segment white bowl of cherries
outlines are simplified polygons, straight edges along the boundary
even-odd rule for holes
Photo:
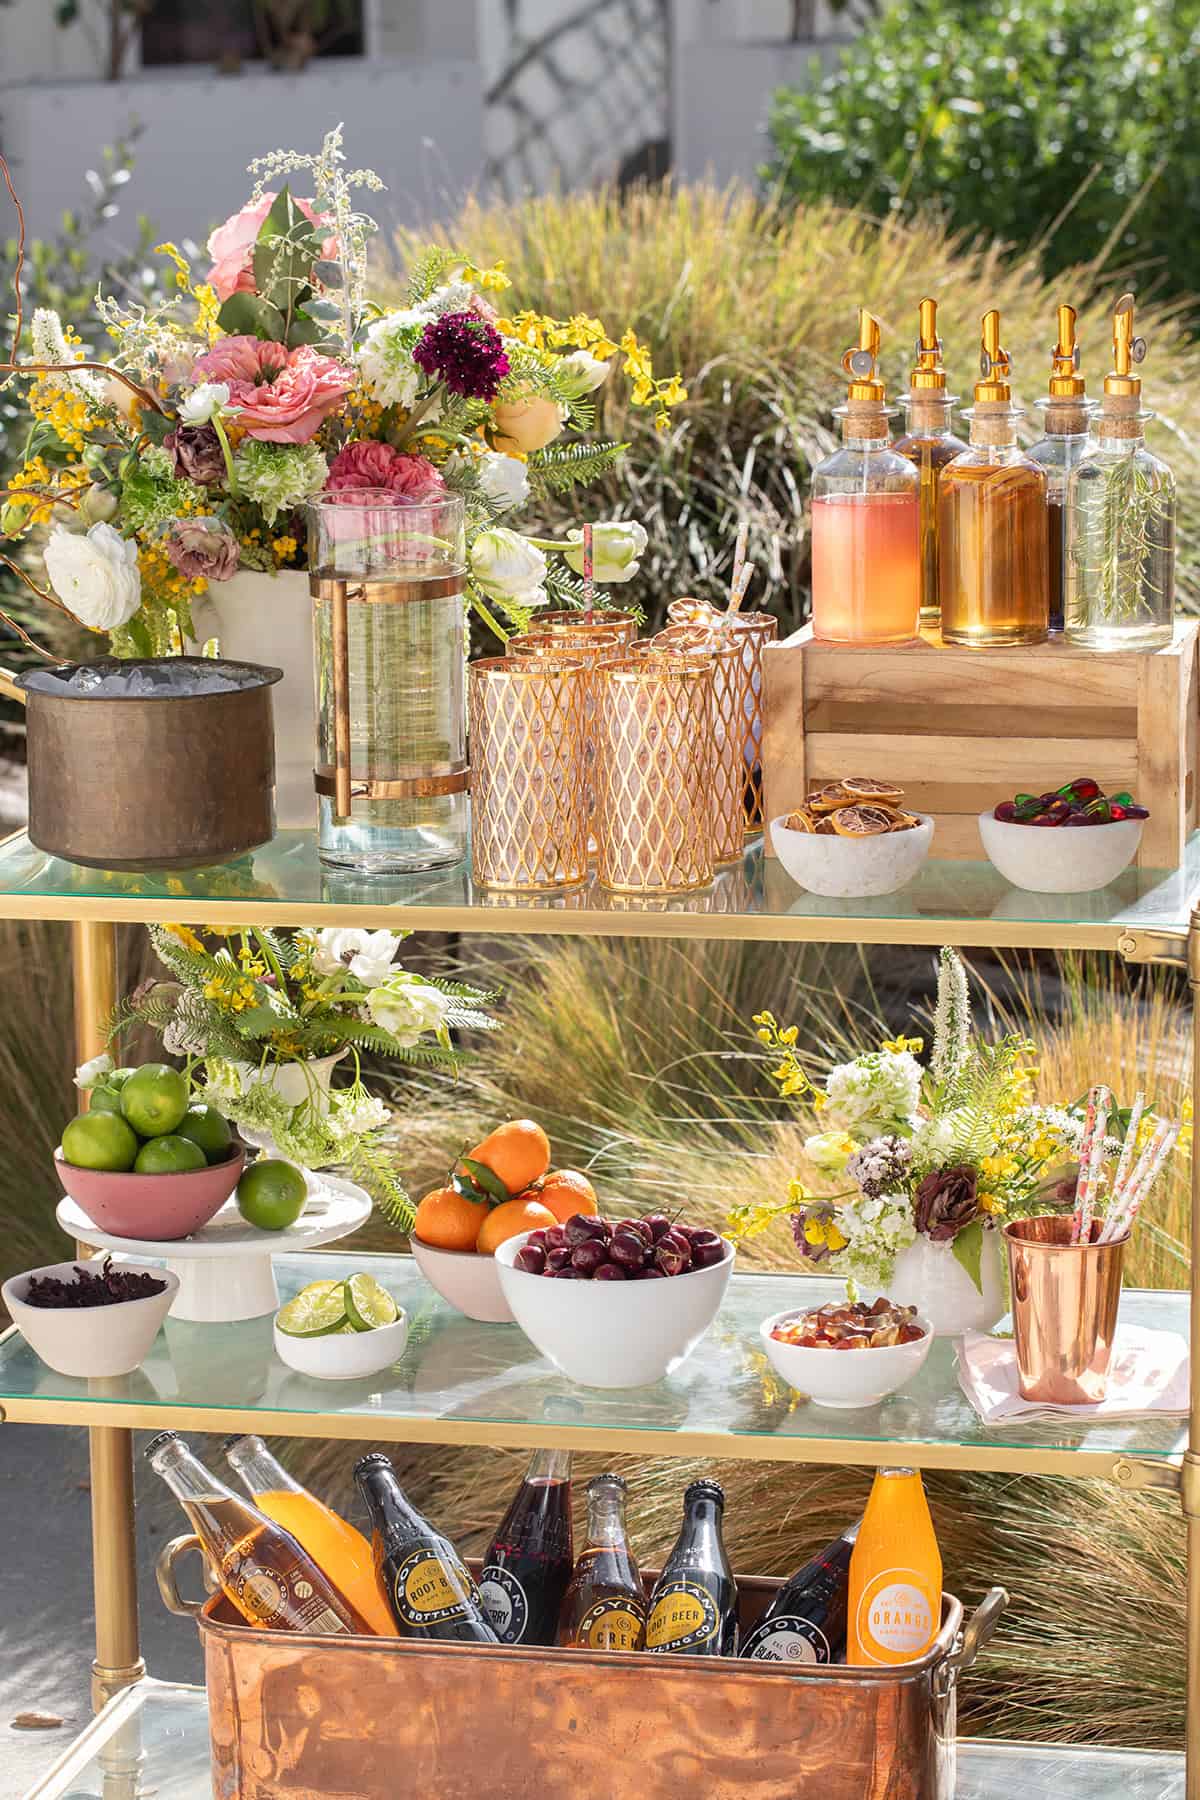
[[[681,1364],[708,1330],[720,1307],[734,1262],[734,1246],[714,1231],[670,1221],[663,1215],[616,1221],[576,1214],[563,1225],[514,1237],[496,1248],[495,1262],[501,1288],[515,1318],[534,1346],[571,1380],[588,1387],[627,1388],[657,1382]]]

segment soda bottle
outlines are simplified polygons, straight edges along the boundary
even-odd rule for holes
[[[908,1468],[879,1468],[850,1561],[848,1604],[848,1662],[853,1665],[899,1664],[919,1658],[931,1645],[941,1624],[942,1562],[919,1472]]]
[[[575,1566],[560,1612],[558,1635],[559,1645],[605,1650],[638,1651],[644,1647],[646,1610],[642,1583],[627,1541],[624,1513],[626,1485],[620,1475],[606,1474],[592,1478],[587,1487],[587,1542]]]
[[[571,1453],[560,1449],[534,1452],[525,1475],[486,1554],[479,1587],[487,1619],[500,1642],[547,1646],[555,1644],[560,1606],[572,1574],[573,1562],[571,1504]]]
[[[252,1626],[316,1634],[373,1634],[371,1626],[291,1533],[211,1475],[174,1431],[164,1431],[153,1439],[144,1453],[181,1502],[228,1599]]]
[[[497,1639],[486,1619],[478,1588],[454,1546],[418,1513],[405,1497],[387,1455],[372,1453],[360,1459],[353,1471],[371,1521],[373,1557],[401,1635],[441,1640],[496,1644]]]
[[[846,1653],[847,1605],[850,1560],[860,1526],[856,1523],[809,1561],[780,1589],[748,1636],[741,1653],[743,1658],[789,1663],[828,1664],[840,1662]]]
[[[226,1457],[260,1511],[290,1532],[328,1575],[379,1635],[397,1635],[397,1628],[374,1567],[371,1548],[364,1535],[292,1478],[258,1436],[249,1435],[227,1438],[224,1448]]]
[[[659,1653],[684,1653],[706,1656],[737,1655],[738,1623],[737,1590],[727,1558],[722,1533],[724,1491],[714,1480],[699,1480],[685,1490],[682,1529],[652,1594],[646,1630],[646,1649]]]

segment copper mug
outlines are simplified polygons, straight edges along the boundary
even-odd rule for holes
[[[1104,1221],[1093,1220],[1089,1243],[1071,1244],[1071,1215],[1045,1215],[1009,1223],[1004,1229],[1009,1262],[1014,1332],[1021,1395],[1027,1400],[1061,1404],[1092,1404],[1105,1398],[1118,1317],[1124,1255],[1129,1238],[1129,1231],[1109,1243],[1097,1242]]]

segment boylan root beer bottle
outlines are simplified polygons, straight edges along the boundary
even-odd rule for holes
[[[229,1601],[251,1626],[319,1635],[357,1634],[374,1635],[372,1628],[295,1538],[249,1502],[233,1492],[203,1466],[177,1434],[169,1431],[158,1434],[145,1449],[147,1458],[181,1502]]]
[[[646,1612],[643,1586],[627,1541],[624,1515],[625,1481],[613,1473],[591,1479],[587,1489],[587,1542],[577,1562],[563,1602],[557,1639],[561,1646],[602,1650],[639,1651],[644,1648]]]
[[[495,1644],[498,1640],[487,1622],[477,1585],[452,1544],[420,1515],[404,1495],[387,1455],[372,1453],[360,1459],[353,1471],[371,1522],[373,1556],[401,1635],[434,1639]]]
[[[701,1480],[689,1485],[684,1494],[684,1515],[681,1531],[652,1594],[646,1630],[646,1647],[650,1652],[717,1656],[737,1655],[738,1621],[737,1590],[723,1542],[722,1529],[724,1491],[715,1481]]]
[[[556,1449],[534,1452],[522,1482],[507,1511],[486,1554],[480,1580],[480,1592],[488,1622],[501,1643],[549,1646],[555,1644],[560,1607],[573,1571],[570,1452]]]

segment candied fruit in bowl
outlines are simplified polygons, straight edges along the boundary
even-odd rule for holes
[[[798,1347],[843,1350],[870,1349],[915,1342],[926,1336],[926,1328],[919,1324],[916,1307],[897,1305],[881,1295],[869,1306],[862,1302],[837,1304],[831,1303],[795,1315],[778,1324],[771,1334],[777,1340]]]

